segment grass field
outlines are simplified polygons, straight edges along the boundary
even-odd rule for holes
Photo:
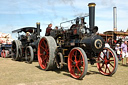
[[[38,62],[33,62],[32,64],[28,64],[24,62],[14,61],[10,59],[12,58],[1,58],[0,56],[0,85],[128,85],[128,65],[122,65],[121,62],[119,62],[117,72],[112,76],[105,76],[99,73],[97,69],[96,64],[94,65],[88,65],[88,70],[87,74],[84,78],[83,80],[77,80],[72,78],[69,73],[68,70],[67,66],[66,66],[62,69],[57,69],[53,71],[45,71],[40,69],[39,66]]]

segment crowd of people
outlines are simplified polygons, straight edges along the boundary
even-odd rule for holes
[[[126,58],[126,64],[128,64],[128,48],[127,44],[128,46],[128,41],[127,40],[123,40],[121,44],[117,43],[115,49],[115,51],[120,62],[121,60],[123,65],[124,63],[125,65],[124,61],[124,58]],[[110,46],[106,41],[105,46],[106,47],[110,47]]]
[[[126,56],[126,64],[128,64],[128,51],[127,53],[128,49],[127,44],[127,40],[125,40],[120,44],[116,44],[115,50],[117,54],[118,59],[121,61],[122,59],[122,64],[124,64],[124,59]]]

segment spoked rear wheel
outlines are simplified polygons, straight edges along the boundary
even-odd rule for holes
[[[97,61],[102,61],[99,63],[97,63],[97,67],[100,73],[102,73],[104,75],[112,75],[116,72],[118,65],[118,59],[116,53],[110,48],[105,47],[101,53],[100,51]]]
[[[19,42],[21,41],[17,40],[14,40],[12,43],[11,52],[13,60],[16,60],[14,61],[19,60]]]
[[[55,61],[54,63],[55,55],[55,51],[57,47],[56,43],[53,37],[49,36],[45,36],[44,38],[43,36],[39,42],[38,47],[38,60],[40,67],[44,70],[50,70],[54,68],[55,66]]]
[[[34,56],[33,48],[31,46],[27,46],[26,50],[25,51],[25,58],[27,63],[31,64],[33,62]]]
[[[78,47],[74,48],[70,51],[70,52],[68,56],[68,68],[71,75],[73,77],[77,79],[81,79],[85,76],[87,72],[88,64],[87,57],[83,49]]]

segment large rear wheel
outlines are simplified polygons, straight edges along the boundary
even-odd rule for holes
[[[83,49],[79,47],[74,47],[76,48],[73,48],[70,52],[68,56],[68,68],[71,75],[73,77],[77,79],[81,79],[85,76],[87,72],[88,64],[87,57]]]
[[[14,61],[19,60],[19,42],[21,41],[17,40],[14,40],[12,43],[11,52],[13,60],[16,60]]]
[[[116,72],[118,65],[118,59],[116,54],[113,49],[106,47],[105,47],[101,53],[100,51],[97,61],[100,61],[100,63],[97,63],[97,67],[100,73],[104,75],[112,75]]]
[[[54,63],[55,57],[55,51],[57,47],[56,43],[53,37],[49,36],[45,36],[41,38],[38,45],[38,60],[40,67],[44,70],[50,70],[54,68],[55,66],[55,61]]]

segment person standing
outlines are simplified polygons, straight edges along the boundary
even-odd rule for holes
[[[116,49],[117,56],[119,60],[120,61],[121,61],[120,52],[121,54],[120,50],[121,46],[120,48],[120,44],[116,44],[115,51]]]
[[[122,60],[122,65],[123,63],[124,57],[126,57],[126,64],[128,64],[128,59],[127,46],[127,41],[125,41],[121,44],[121,48]]]
[[[50,34],[51,29],[52,30],[51,26],[52,28],[52,24],[49,24],[47,28],[46,27],[46,31],[45,36],[49,36]]]

